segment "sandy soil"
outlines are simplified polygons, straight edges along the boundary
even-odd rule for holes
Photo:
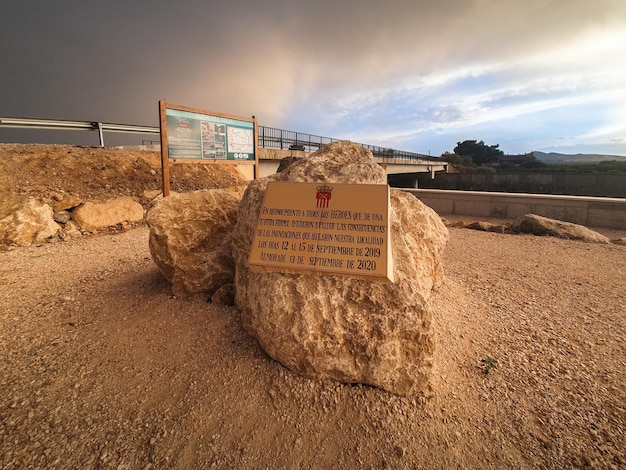
[[[453,468],[626,468],[626,247],[520,235],[506,235],[451,228],[451,239],[445,254],[447,282],[433,297],[437,343],[432,397],[401,398],[369,386],[314,381],[300,377],[269,358],[243,330],[236,309],[212,305],[202,298],[177,299],[149,257],[147,229],[143,226],[118,234],[104,234],[0,252],[0,469],[37,468]]]
[[[80,147],[67,145],[19,144],[0,144],[0,193],[15,193],[38,198],[50,204],[60,197],[71,195],[86,201],[101,201],[122,196],[130,196],[147,205],[150,199],[143,194],[147,191],[157,191],[162,189],[161,158],[158,152],[137,151],[95,147]],[[181,192],[202,189],[225,187],[238,184],[242,180],[232,166],[188,164],[171,165],[171,190]]]

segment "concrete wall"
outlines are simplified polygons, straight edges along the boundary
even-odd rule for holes
[[[626,230],[626,199],[552,195],[442,190],[416,189],[405,189],[441,215],[465,215],[479,217],[489,217],[513,219],[528,213],[532,213],[551,218],[592,227],[601,227]]]
[[[257,148],[257,151],[259,160],[277,160],[279,161],[284,158],[292,156],[295,157],[303,158],[309,155],[311,153],[309,152],[294,150],[283,149],[265,148]]]
[[[254,179],[254,165],[234,165],[234,167],[244,180],[249,181],[255,180]]]
[[[561,194],[604,197],[626,197],[626,174],[562,173],[527,173],[519,172],[499,173],[437,173],[434,180],[419,175],[418,180],[419,188],[430,189],[489,191],[541,194]]]

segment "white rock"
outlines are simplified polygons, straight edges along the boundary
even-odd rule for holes
[[[607,244],[611,242],[607,237],[584,226],[572,223],[544,217],[534,214],[527,214],[520,217],[513,222],[511,228],[514,232],[525,233],[531,233],[535,235],[546,235],[561,238],[572,239],[595,243],[602,243]]]
[[[92,202],[86,202],[72,212],[72,218],[76,225],[82,229],[91,231],[100,230],[125,222],[134,222],[141,221],[144,216],[143,206],[129,197],[122,197],[102,203]]]
[[[147,216],[147,222],[150,229],[149,245],[153,260],[167,279],[172,283],[173,294],[181,297],[194,294],[205,293],[211,296],[222,286],[234,282],[234,262],[232,257],[231,242],[232,230],[236,222],[239,199],[232,191],[220,189],[211,189],[175,194],[155,201]]]
[[[25,246],[41,243],[47,239],[56,235],[60,228],[53,218],[53,211],[51,207],[36,200],[31,198],[27,199],[19,196],[13,196],[4,201],[0,205],[0,240],[3,244]]]

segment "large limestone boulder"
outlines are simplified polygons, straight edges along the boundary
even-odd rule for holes
[[[231,247],[232,230],[237,219],[239,199],[232,191],[220,189],[209,189],[177,194],[156,200],[147,215],[147,222],[150,229],[149,246],[153,260],[172,285],[172,292],[179,297],[203,293],[211,296],[225,284],[233,283],[234,275],[234,264]]]
[[[44,204],[35,199],[12,195],[0,202],[0,243],[7,245],[28,246],[41,243],[57,234],[61,227],[54,221],[52,208],[46,204]]]
[[[101,230],[125,222],[134,222],[141,221],[144,216],[143,206],[130,197],[122,197],[101,203],[95,202],[86,202],[72,212],[72,219],[80,228],[91,231]]]
[[[578,240],[595,243],[611,243],[607,237],[584,226],[568,222],[548,218],[533,214],[527,214],[515,220],[511,226],[511,230],[518,233],[529,233],[541,236],[552,236],[562,238]]]
[[[367,149],[349,142],[336,142],[305,158],[293,163],[281,173],[251,183],[244,195],[233,237],[233,251],[236,263],[236,304],[240,310],[244,326],[268,354],[292,370],[308,377],[370,384],[400,395],[411,395],[427,389],[433,350],[432,314],[429,299],[432,289],[443,280],[441,257],[448,238],[448,231],[437,214],[410,194],[392,190],[390,220],[395,282],[387,284],[337,275],[290,274],[277,272],[259,273],[249,271],[248,260],[253,236],[268,181],[278,181],[381,184],[386,182],[385,174]]]

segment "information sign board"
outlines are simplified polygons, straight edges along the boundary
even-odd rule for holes
[[[242,120],[175,109],[166,108],[166,119],[168,142],[168,158],[173,159],[182,159],[254,161],[255,155],[254,122],[250,120]]]
[[[385,185],[269,182],[256,229],[249,261],[251,268],[256,271],[303,272],[323,275],[328,273],[393,283],[393,263],[391,253],[389,222],[389,187]]]
[[[246,118],[222,113],[210,112],[173,104],[160,100],[159,105],[162,165],[163,173],[163,196],[169,196],[169,163],[187,162],[249,164],[255,165],[254,174],[258,178],[257,131],[256,117]]]

